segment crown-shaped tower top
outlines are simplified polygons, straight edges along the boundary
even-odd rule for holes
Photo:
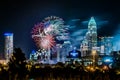
[[[96,26],[96,23],[94,17],[90,17],[92,18],[89,20],[88,26]]]
[[[91,29],[96,28],[96,23],[94,17],[91,17],[91,18],[88,23],[88,29]]]

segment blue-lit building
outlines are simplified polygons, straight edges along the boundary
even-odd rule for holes
[[[75,48],[73,50],[69,52],[69,56],[67,57],[75,59],[76,58],[81,58],[81,52]]]
[[[13,54],[13,33],[6,33],[4,34],[5,38],[5,45],[4,52],[6,61],[7,60],[9,60],[9,57],[10,59],[12,52]]]
[[[104,55],[110,55],[113,49],[112,38],[114,37],[100,37],[100,41],[98,41],[97,37],[98,39],[97,32],[97,25],[95,20],[94,17],[91,17],[91,18],[88,23],[88,31],[87,31],[84,39],[81,44],[81,51],[83,56],[90,55],[88,52],[88,54],[84,52],[89,51],[91,51],[95,49],[96,50],[100,52],[100,56],[101,54]]]
[[[105,63],[105,61],[109,61],[108,62],[113,59],[108,58],[108,57],[104,59],[104,57],[108,56],[112,56],[113,47],[112,40],[113,37],[101,37],[100,42],[97,35],[97,25],[95,20],[94,17],[91,17],[88,23],[88,30],[85,35],[83,41],[82,40],[80,47],[81,55],[82,59],[83,57],[84,65],[91,64],[93,63],[93,57],[94,57],[97,64],[100,65],[103,63]],[[95,50],[97,52],[94,54],[91,52],[93,51]]]
[[[96,23],[94,17],[91,17],[91,18],[88,24],[88,32],[86,34],[86,38],[88,42],[88,49],[91,50],[92,50],[93,47],[97,47],[97,30]]]
[[[88,56],[92,54],[89,53],[92,49],[97,47],[97,25],[95,21],[94,17],[91,17],[91,18],[88,23],[88,31],[87,31],[83,41],[82,42],[80,47],[81,49],[82,54],[80,55],[84,56]]]

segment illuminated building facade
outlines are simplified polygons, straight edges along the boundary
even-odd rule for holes
[[[87,54],[88,50],[88,42],[86,38],[84,38],[84,40],[82,42],[80,48],[82,58],[83,57],[89,55]]]
[[[96,23],[94,17],[91,17],[91,18],[88,24],[88,32],[86,34],[86,38],[88,42],[88,49],[91,50],[92,50],[93,47],[97,47],[97,30]]]
[[[82,42],[80,47],[81,51],[81,55],[84,57],[85,56],[89,56],[90,55],[89,51],[90,53],[93,49],[97,48],[97,30],[96,23],[94,17],[91,17],[91,18],[88,23],[88,31],[87,31],[85,36]]]
[[[110,55],[110,54],[113,50],[113,42],[112,41],[113,37],[100,37],[101,39],[101,53],[103,54],[104,52],[104,55]]]
[[[98,47],[97,34],[97,25],[95,21],[94,17],[91,17],[91,18],[88,23],[88,31],[87,31],[85,36],[82,42],[80,47],[82,54],[82,56],[88,56],[91,54],[88,54],[89,52],[87,54],[87,51],[90,51],[91,53],[92,50],[96,50],[100,52],[100,55],[111,55],[109,54],[113,51],[113,47],[112,38],[114,37],[100,37],[100,41],[101,39],[100,44]]]
[[[8,60],[9,60],[10,57],[13,52],[13,33],[6,33],[4,34],[5,38],[5,50],[4,48],[5,54],[5,59]]]

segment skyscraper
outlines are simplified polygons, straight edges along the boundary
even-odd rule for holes
[[[8,60],[11,56],[11,55],[13,52],[13,33],[6,33],[4,34],[5,38],[5,50],[4,48],[5,54],[5,59]]]
[[[97,30],[96,23],[94,17],[91,17],[91,18],[88,23],[88,32],[86,34],[86,38],[88,41],[88,49],[91,50],[94,48],[92,47],[97,47]]]
[[[81,44],[80,48],[81,52],[81,56],[83,57],[89,55],[87,54],[88,50],[88,42],[86,38],[85,37]]]

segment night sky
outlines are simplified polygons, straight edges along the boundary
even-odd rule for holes
[[[87,29],[87,23],[86,23],[90,18],[93,15],[98,25],[98,35],[101,36],[114,36],[119,33],[120,15],[120,6],[119,2],[115,2],[115,0],[112,1],[108,0],[53,0],[37,0],[39,1],[34,0],[28,1],[30,0],[0,0],[0,52],[3,53],[4,43],[4,35],[2,35],[6,32],[13,32],[14,34],[14,44],[17,48],[18,47],[22,48],[23,52],[28,56],[31,51],[36,48],[34,43],[31,37],[31,32],[33,26],[34,28],[34,24],[35,24],[42,21],[45,17],[52,16],[57,16],[63,18],[63,20],[67,23],[65,24],[76,26],[76,29]],[[76,32],[75,28],[74,31]]]

